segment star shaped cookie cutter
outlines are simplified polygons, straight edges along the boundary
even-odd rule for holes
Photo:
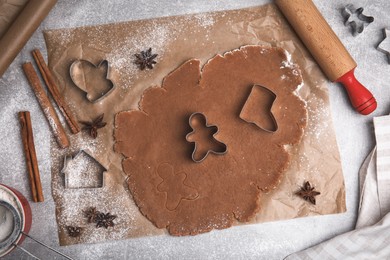
[[[64,158],[63,169],[62,167],[61,173],[64,177],[64,183],[65,189],[88,189],[103,188],[105,185],[105,173],[107,172],[107,168],[105,167],[86,150],[80,149],[74,156],[70,155],[66,155]],[[83,157],[93,163],[102,170],[96,173],[100,175],[100,185],[84,187],[82,186],[75,186],[71,184],[73,176],[72,175],[72,169],[76,168],[75,169],[80,171],[85,170],[92,170],[87,166],[83,167],[81,164],[83,159]],[[76,165],[70,165],[78,162],[76,161],[81,161]]]
[[[189,124],[192,129],[192,131],[186,135],[186,140],[191,143],[194,143],[194,148],[191,157],[194,162],[199,163],[205,160],[207,156],[211,153],[217,155],[223,155],[227,153],[227,145],[222,142],[216,139],[215,136],[218,134],[219,130],[217,126],[208,124],[207,118],[204,114],[199,112],[194,112],[196,113],[191,114],[189,118]],[[198,159],[196,155],[196,154],[198,147],[197,142],[190,139],[191,136],[197,132],[193,124],[194,120],[196,120],[196,117],[200,117],[203,122],[205,127],[210,128],[211,128],[215,131],[212,136],[223,148],[221,151],[217,151],[210,149],[207,150],[205,154]]]
[[[387,37],[390,36],[390,29],[384,28],[383,31],[384,38],[379,44],[376,49],[386,54],[388,61],[389,65],[390,63],[390,39]]]
[[[374,21],[374,17],[370,16],[367,16],[363,14],[364,9],[361,7],[356,9],[352,4],[347,4],[342,10],[342,14],[344,18],[344,24],[345,26],[349,26],[351,27],[352,35],[355,36],[363,32],[364,28]]]

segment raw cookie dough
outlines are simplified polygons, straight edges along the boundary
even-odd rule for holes
[[[286,144],[294,145],[300,142],[307,119],[307,113],[304,102],[293,93],[302,82],[299,69],[289,61],[284,50],[280,48],[257,46],[246,46],[212,58],[203,67],[201,72],[199,60],[189,60],[164,78],[162,86],[150,88],[145,91],[139,105],[139,110],[121,112],[116,115],[115,124],[115,151],[125,156],[122,164],[124,172],[128,175],[128,185],[135,201],[141,212],[159,228],[167,228],[171,235],[194,235],[212,230],[230,227],[235,221],[246,222],[254,216],[261,206],[261,194],[276,188],[289,162],[289,154],[285,148]],[[189,116],[196,111],[206,115],[208,124],[217,126],[219,131],[214,137],[227,145],[227,153],[223,155],[209,154],[205,160],[199,163],[192,161],[193,144],[186,140],[186,135],[192,131],[188,123]],[[252,89],[257,84],[266,87],[277,95],[271,110],[279,128],[273,134],[262,130],[255,125],[242,120],[239,115]],[[175,182],[173,176],[177,177]]]

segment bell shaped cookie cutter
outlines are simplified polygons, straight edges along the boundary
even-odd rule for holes
[[[86,97],[89,102],[95,103],[100,101],[112,93],[116,86],[111,78],[112,74],[112,69],[107,60],[103,60],[99,63],[97,65],[87,60],[82,59],[78,59],[73,62],[70,67],[69,72],[73,83],[82,91],[86,93]],[[82,67],[83,65],[89,66],[95,69],[98,69],[102,67],[106,67],[105,79],[109,84],[108,90],[102,92],[96,97],[92,97],[92,95],[89,91],[87,84],[85,75]]]
[[[107,172],[107,168],[105,167],[86,150],[79,150],[74,156],[68,155],[64,157],[64,161],[63,166],[61,173],[64,177],[64,183],[65,189],[90,189],[103,188],[105,185],[105,173]],[[74,177],[74,172],[80,173],[80,171],[89,171],[92,169],[85,164],[85,160],[89,160],[90,162],[95,164],[96,168],[101,170],[95,173],[100,175],[99,180],[100,184],[95,185],[91,186],[79,186],[72,184],[75,182]],[[80,185],[82,184],[77,183]]]
[[[362,7],[355,9],[353,5],[351,4],[347,4],[342,10],[342,15],[344,18],[344,25],[346,26],[350,26],[352,31],[353,36],[357,36],[359,34],[363,32],[364,28],[374,21],[374,17],[370,16],[367,16],[363,14],[364,9]]]
[[[189,124],[192,129],[192,131],[186,135],[186,140],[191,143],[194,143],[194,148],[191,157],[194,162],[199,163],[205,160],[207,156],[211,153],[217,155],[223,155],[227,153],[227,145],[222,142],[216,139],[215,136],[218,134],[219,130],[217,126],[208,124],[206,116],[202,113],[198,112],[194,112],[196,113],[191,114],[189,118]],[[208,149],[204,155],[199,158],[198,159],[196,155],[198,148],[197,142],[190,139],[191,136],[195,134],[197,132],[193,124],[194,120],[196,120],[196,117],[203,121],[205,127],[208,128],[212,128],[214,132],[212,136],[215,141],[222,147],[221,151],[217,151],[210,149]]]
[[[251,92],[248,97],[240,113],[239,117],[243,120],[247,122],[255,125],[262,130],[271,133],[275,133],[278,129],[278,125],[276,120],[271,110],[274,103],[277,97],[275,93],[269,89],[261,85],[256,84],[252,86]],[[271,122],[272,126],[266,127],[267,122],[264,122],[264,118],[268,118],[268,123]],[[268,114],[264,112],[259,111],[259,108],[266,110]]]

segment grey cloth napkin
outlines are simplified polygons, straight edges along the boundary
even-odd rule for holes
[[[377,145],[364,161],[359,172],[360,184],[360,193],[359,212],[355,230],[343,234],[315,246],[288,256],[284,259],[292,260],[293,259],[390,259],[390,116],[383,116],[374,118],[375,133]]]

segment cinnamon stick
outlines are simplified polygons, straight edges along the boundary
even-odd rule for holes
[[[18,113],[21,126],[21,132],[26,161],[32,196],[33,202],[43,202],[44,200],[40,176],[36,154],[33,136],[32,126],[31,122],[30,113],[27,111],[23,111]]]
[[[61,148],[67,148],[70,144],[67,136],[64,129],[61,124],[58,117],[43,88],[41,84],[37,74],[31,62],[23,63],[23,68],[24,72],[37,99],[47,119],[53,133],[57,142]]]
[[[52,74],[47,65],[41,53],[38,49],[32,50],[32,54],[40,72],[45,82],[47,87],[53,98],[60,110],[65,119],[73,134],[80,132],[80,128],[75,118],[68,105],[63,98],[60,93]]]

